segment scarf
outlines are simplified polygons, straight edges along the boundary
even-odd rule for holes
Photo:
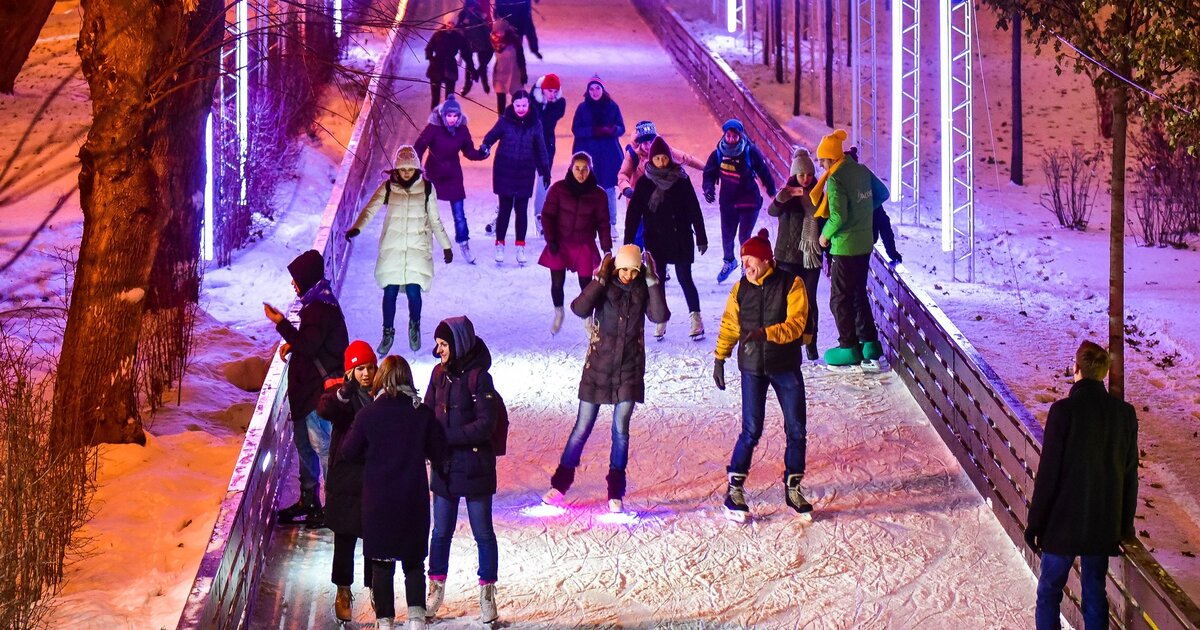
[[[800,248],[802,255],[803,267],[809,269],[821,268],[822,264],[823,252],[819,242],[820,233],[819,224],[814,204],[803,203],[804,211],[801,227]],[[813,189],[804,191],[807,196],[815,188],[815,184]],[[803,202],[810,201],[810,199],[800,198],[799,201]]]
[[[827,197],[825,194],[825,188],[828,178],[834,174],[844,162],[844,157],[832,165],[819,177],[815,186],[810,194],[810,199],[816,208],[815,218],[826,218],[830,217]]]
[[[729,145],[723,138],[719,141],[717,149],[720,160],[735,158],[739,158],[746,150],[748,142],[744,136],[739,139],[737,144],[733,145]]]
[[[340,308],[338,301],[332,290],[330,280],[323,278],[300,297],[301,304],[306,306],[313,303],[322,302],[327,303]]]
[[[569,171],[563,181],[568,191],[572,196],[577,198],[590,191],[595,189],[598,185],[594,172],[589,172],[588,176],[583,182],[579,182],[576,178],[573,172]]]
[[[648,162],[645,167],[644,175],[655,185],[648,203],[648,209],[651,213],[656,212],[664,197],[666,191],[681,179],[686,178],[686,174],[678,165],[670,164],[665,168],[661,169]]]

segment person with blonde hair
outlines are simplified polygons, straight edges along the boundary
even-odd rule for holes
[[[345,460],[360,458],[364,461],[362,492],[362,528],[364,555],[370,559],[373,602],[379,628],[395,628],[394,577],[397,560],[402,564],[410,628],[426,628],[424,563],[427,555],[430,529],[430,492],[426,461],[439,468],[445,459],[446,437],[432,409],[422,403],[414,385],[411,367],[402,357],[393,355],[383,359],[372,385],[373,402],[359,412],[340,449],[339,458]]]

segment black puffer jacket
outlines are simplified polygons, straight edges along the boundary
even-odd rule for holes
[[[432,34],[425,49],[425,56],[429,63],[426,74],[432,83],[456,83],[459,75],[457,59],[460,55],[467,67],[468,73],[473,73],[474,69],[468,41],[461,31],[456,28],[444,28],[437,30]]]
[[[532,109],[523,117],[518,117],[510,104],[502,116],[484,137],[483,144],[489,147],[499,143],[493,159],[493,192],[498,195],[528,198],[533,195],[534,175],[549,176],[548,154],[543,135],[543,129]]]
[[[299,311],[300,327],[295,327],[287,318],[276,325],[276,330],[291,348],[288,370],[288,396],[293,422],[301,422],[315,409],[324,389],[324,377],[318,369],[318,364],[324,368],[326,375],[336,375],[341,373],[343,355],[349,342],[344,316],[338,304],[326,296],[317,296],[308,299]],[[302,295],[307,295],[320,283],[328,284],[324,279],[324,260],[318,251],[308,250],[297,257],[287,266]]]
[[[338,455],[343,441],[351,429],[356,414],[371,402],[370,394],[351,378],[345,388],[348,394],[348,400],[342,400],[336,388],[325,392],[318,403],[317,411],[320,416],[332,423],[332,430],[329,457],[329,470],[325,488],[327,502],[326,509],[326,525],[336,533],[362,537],[361,502],[364,461],[362,457],[339,459]]]
[[[496,420],[489,397],[496,395],[492,379],[488,371],[491,365],[490,353],[483,340],[476,337],[463,317],[446,319],[454,333],[453,356],[449,363],[435,365],[425,397],[425,404],[433,408],[446,436],[448,454],[446,462],[431,473],[431,489],[437,495],[449,498],[479,496],[494,494],[497,488],[496,459],[490,442]],[[477,373],[475,394],[468,388],[471,373]],[[459,351],[459,347],[467,347],[465,353]]]
[[[692,264],[695,258],[695,248],[697,244],[707,246],[708,242],[700,206],[695,191],[689,178],[685,176],[676,181],[664,194],[658,208],[650,212],[649,201],[657,185],[649,177],[643,176],[637,181],[626,215],[626,243],[632,243],[639,223],[644,223],[644,235],[645,249],[650,252],[659,264]]]
[[[579,388],[579,399],[596,404],[613,404],[627,401],[644,402],[645,347],[644,340],[645,319],[658,323],[667,321],[670,316],[662,283],[647,288],[643,272],[629,284],[622,284],[615,276],[603,285],[598,281],[592,281],[571,304],[572,312],[583,318],[595,311],[600,332],[589,347]]]

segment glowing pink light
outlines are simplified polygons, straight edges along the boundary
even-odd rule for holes
[[[634,525],[638,524],[640,520],[635,512],[625,512],[615,513],[607,512],[599,515],[595,519],[598,523],[610,525]]]
[[[521,515],[536,518],[549,518],[563,515],[567,511],[564,507],[560,506],[551,505],[543,503],[538,504],[526,507],[520,510]]]

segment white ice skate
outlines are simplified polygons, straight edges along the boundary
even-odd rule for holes
[[[728,477],[727,493],[723,505],[726,518],[734,522],[745,523],[750,520],[750,515],[744,492],[744,485],[747,475],[730,473]]]
[[[691,312],[690,315],[691,327],[689,333],[690,338],[694,341],[702,341],[705,337],[705,333],[700,312]]]
[[[656,340],[661,342],[665,339],[666,327],[666,322],[656,323],[655,329],[654,336]]]
[[[564,318],[564,307],[560,306],[556,306],[554,309],[554,315],[551,330],[552,335],[557,335],[561,328]]]
[[[504,260],[504,247],[505,247],[503,243],[496,243],[496,249],[494,259],[497,266],[503,265]]]
[[[493,583],[480,585],[480,621],[485,624],[492,624],[496,622],[498,618],[498,612],[495,598],[496,592],[496,585]]]
[[[516,245],[516,261],[520,267],[524,267],[527,262],[524,245]]]
[[[459,244],[462,256],[468,264],[475,265],[476,259],[471,251],[469,242],[465,241]]]
[[[610,513],[623,513],[623,499],[609,499],[608,504]]]

